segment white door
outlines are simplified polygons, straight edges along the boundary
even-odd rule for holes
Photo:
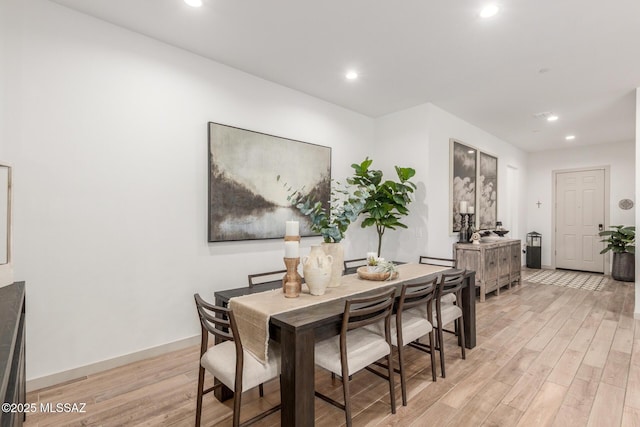
[[[604,256],[599,253],[603,247],[602,239],[598,234],[604,225],[605,214],[604,207],[604,196],[605,173],[604,169],[597,169],[572,172],[556,173],[556,268],[562,268],[604,273]]]

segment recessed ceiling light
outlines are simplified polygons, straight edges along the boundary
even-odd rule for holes
[[[201,7],[203,4],[202,0],[184,0],[184,2],[188,5],[192,7]]]
[[[576,138],[575,135],[569,135],[564,138],[569,141],[571,140],[574,140]]]
[[[358,78],[358,73],[355,71],[348,71],[345,76],[348,80],[354,80]]]
[[[491,4],[487,5],[482,9],[480,13],[480,17],[484,18],[488,18],[492,17],[498,13],[499,9],[499,7],[495,4]]]
[[[560,118],[556,115],[551,115],[547,117],[547,121],[552,122],[556,121]]]

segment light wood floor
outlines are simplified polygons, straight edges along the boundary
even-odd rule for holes
[[[477,304],[478,344],[463,361],[452,337],[447,340],[447,377],[432,383],[427,354],[411,349],[407,350],[410,370],[408,407],[401,407],[400,398],[397,414],[390,414],[387,383],[366,371],[355,375],[352,382],[354,425],[413,426],[640,426],[640,320],[633,320],[634,283],[610,282],[602,293],[525,282],[521,285],[488,297],[486,303]],[[31,414],[28,418],[26,426],[94,426],[153,425],[193,426],[199,349],[194,347],[97,374],[69,383],[29,393],[27,402],[86,403],[86,414]],[[271,382],[265,386],[265,398],[259,399],[255,390],[243,395],[243,420],[279,401],[278,384]],[[203,425],[230,426],[231,403],[222,404],[205,395]],[[344,424],[343,412],[316,398],[316,425],[336,427]],[[317,388],[337,398],[341,396],[341,384],[325,372],[316,370]],[[277,426],[280,422],[279,412],[261,421],[257,426]]]

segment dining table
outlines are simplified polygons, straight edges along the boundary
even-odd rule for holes
[[[397,279],[382,283],[376,283],[376,288],[372,290],[361,290],[346,297],[320,302],[300,308],[270,315],[268,319],[268,338],[280,343],[281,359],[281,426],[313,426],[315,417],[315,385],[314,381],[315,371],[314,351],[315,343],[339,334],[344,310],[344,302],[347,298],[364,296],[380,292],[393,286],[397,289],[396,296],[399,297],[402,284],[429,280],[444,273],[460,272],[454,268],[444,268],[434,273],[433,267],[420,264],[408,264],[413,274],[409,277],[403,277],[402,269],[407,267],[399,266],[400,274]],[[464,325],[466,347],[470,349],[476,346],[475,299],[476,295],[475,272],[467,270],[464,275],[464,285],[462,291],[462,308],[465,320]],[[216,305],[227,307],[232,298],[265,292],[279,292],[282,287],[282,281],[275,281],[255,287],[245,287],[219,291],[214,293]],[[233,392],[225,387],[216,390],[216,397],[221,401],[233,397]],[[343,276],[343,282],[353,281],[357,274],[348,270],[352,274]]]

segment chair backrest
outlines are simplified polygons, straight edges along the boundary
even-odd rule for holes
[[[419,264],[437,265],[435,266],[455,267],[455,260],[447,258],[441,258],[426,256],[419,256]]]
[[[344,270],[347,271],[358,267],[367,265],[367,258],[360,258],[356,259],[344,260]]]
[[[345,307],[341,334],[343,339],[347,331],[376,323],[384,319],[388,329],[390,316],[392,312],[396,289],[393,288],[369,297],[348,299],[345,303]]]
[[[442,296],[447,294],[456,293],[456,296],[462,288],[464,284],[464,277],[466,273],[466,270],[460,270],[460,271],[452,273],[447,274],[443,273],[440,277],[437,287],[436,298],[439,300]]]
[[[226,308],[213,305],[202,299],[197,292],[194,297],[201,325],[201,356],[208,350],[208,337],[210,333],[217,339],[218,343],[226,341],[234,341],[236,348],[236,354],[242,354],[242,345],[240,340],[234,315],[232,311]]]
[[[401,321],[402,312],[409,309],[420,306],[426,307],[429,314],[428,319],[431,319],[432,300],[434,299],[437,289],[438,279],[440,278],[436,277],[430,280],[418,283],[408,284],[403,285],[396,313],[397,319],[397,323]]]
[[[251,288],[273,282],[277,280],[280,281],[287,270],[280,270],[262,273],[252,274],[248,275],[248,283],[250,288]]]

